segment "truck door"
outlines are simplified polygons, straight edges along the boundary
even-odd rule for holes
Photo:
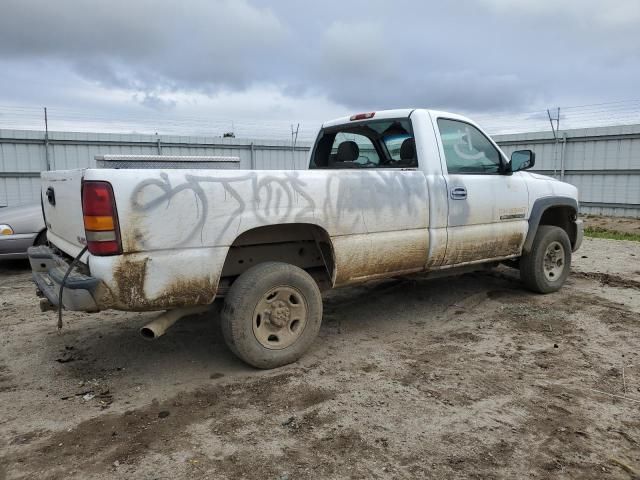
[[[429,197],[424,173],[418,170],[417,158],[411,121],[407,116],[374,119],[362,121],[354,116],[350,122],[322,129],[311,157],[310,169],[324,170],[317,178],[327,187],[316,196],[323,199],[317,212],[331,236],[335,257],[335,286],[398,274],[424,270],[428,257],[429,241]]]
[[[474,125],[458,119],[438,117],[435,122],[448,191],[447,248],[443,265],[457,265],[515,256],[520,253],[528,227],[528,192],[526,183],[520,174],[505,174],[506,160],[494,143]]]

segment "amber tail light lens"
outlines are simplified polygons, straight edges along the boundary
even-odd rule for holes
[[[91,254],[100,256],[117,255],[122,253],[120,234],[115,200],[111,184],[103,181],[84,181],[82,185],[82,204],[85,232],[88,250]]]

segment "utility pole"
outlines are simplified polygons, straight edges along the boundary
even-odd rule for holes
[[[49,147],[48,124],[48,120],[47,109],[48,108],[44,107],[44,115],[45,131],[44,144],[45,152],[45,156],[46,170],[50,172],[51,168],[49,156]]]
[[[559,139],[558,135],[560,118],[560,107],[557,107],[557,111],[555,119],[552,117],[549,109],[547,109],[547,112],[555,142],[554,145],[554,153],[553,172],[553,176],[556,177],[557,173],[557,156],[559,143]],[[554,119],[556,123],[554,128]]]
[[[162,155],[162,149],[161,140],[159,136],[158,137],[158,132],[155,132],[157,148],[157,153],[158,155]]]

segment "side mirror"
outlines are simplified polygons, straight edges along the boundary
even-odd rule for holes
[[[519,150],[512,153],[510,162],[511,168],[511,172],[515,172],[532,168],[535,164],[535,153],[530,150]]]

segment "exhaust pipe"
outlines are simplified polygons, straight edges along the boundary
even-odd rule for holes
[[[164,334],[168,328],[172,326],[176,321],[186,316],[196,314],[203,313],[209,310],[209,306],[197,306],[193,307],[181,308],[166,311],[144,326],[140,329],[140,333],[143,338],[147,340],[155,340]]]

